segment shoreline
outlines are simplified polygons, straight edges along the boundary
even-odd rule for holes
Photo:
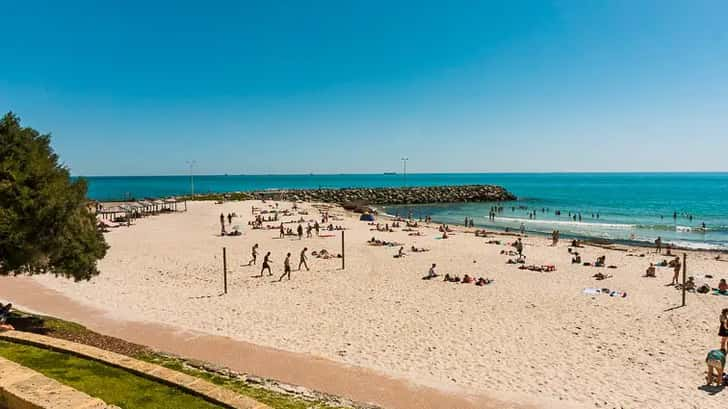
[[[648,241],[613,239],[602,239],[591,236],[566,233],[561,233],[560,240],[579,240],[581,244],[597,246],[625,246],[631,248],[640,248],[646,250],[655,250],[654,244]],[[518,237],[522,236],[519,231],[512,229],[506,232],[506,227],[484,225],[475,223],[474,227],[468,227],[459,222],[454,223],[446,222],[433,218],[431,223],[442,224],[463,228],[481,230],[487,231],[488,233]],[[672,245],[672,250],[704,252],[707,253],[715,253],[719,255],[728,254],[728,249],[695,247]],[[405,219],[400,216],[393,215],[385,211],[384,206],[375,206],[378,214],[391,219]],[[526,236],[530,234],[547,238],[551,238],[550,233],[526,229]],[[668,245],[668,242],[663,243]]]

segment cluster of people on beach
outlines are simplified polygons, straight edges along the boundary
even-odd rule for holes
[[[465,284],[474,284],[477,286],[482,286],[490,284],[494,281],[483,277],[476,278],[465,273],[462,279],[457,275],[451,275],[448,273],[446,273],[443,278],[443,282],[447,282]],[[440,275],[435,271],[436,267],[436,263],[433,263],[425,276],[422,277],[423,280],[431,280],[439,277]]]
[[[242,234],[238,229],[232,226],[232,219],[238,215],[234,213],[228,213],[226,217],[222,212],[219,217],[221,228],[221,236],[238,236]],[[231,229],[228,233],[226,230],[226,218],[227,222]]]

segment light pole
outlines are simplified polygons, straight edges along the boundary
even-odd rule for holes
[[[186,162],[189,166],[190,172],[191,194],[192,197],[194,197],[194,181],[193,168],[196,163],[196,161],[195,160],[191,160]]]
[[[406,166],[408,159],[407,157],[403,157],[401,159],[403,164],[403,168],[404,186],[406,187],[407,183],[406,176],[407,178],[406,168],[407,170]]]

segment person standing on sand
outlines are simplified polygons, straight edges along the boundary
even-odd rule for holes
[[[232,214],[228,213],[227,217],[228,221],[228,224],[231,224],[232,220]]]
[[[520,226],[520,231],[521,235],[525,234],[525,227],[524,223],[521,223]]]
[[[312,226],[309,224],[308,223],[306,230],[306,234],[307,238],[312,238]]]
[[[303,236],[303,228],[301,224],[299,224],[297,229],[297,233],[299,238],[299,240],[301,240]]]
[[[221,236],[224,236],[226,232],[225,231],[225,217],[223,213],[221,213],[220,216],[221,232]]]
[[[676,285],[678,284],[680,269],[681,271],[681,265],[680,261],[679,256],[676,256],[674,260],[674,273],[671,285]]]
[[[712,385],[714,382],[719,387],[723,385],[723,380],[726,357],[726,349],[721,349],[719,350],[711,350],[706,357],[707,371],[706,382],[708,386]]]
[[[317,220],[314,224],[314,229],[318,238],[319,235],[320,227],[318,222]]]
[[[656,252],[657,253],[661,253],[662,249],[662,241],[660,236],[657,236],[659,237],[655,240]]]
[[[728,308],[724,308],[721,313],[720,318],[720,326],[719,335],[721,338],[721,350],[725,350],[728,343]]]
[[[268,269],[269,276],[272,276],[272,272],[269,264],[273,262],[270,259],[270,252],[267,252],[264,258],[260,275],[257,277],[263,277],[263,272]]]
[[[252,265],[256,265],[257,255],[258,244],[256,242],[252,248],[251,253],[252,257],[248,264],[249,266]]]
[[[521,238],[518,238],[515,244],[516,249],[520,257],[521,255],[522,257],[523,249],[523,244],[521,240]]]
[[[279,232],[280,230],[279,236],[280,234],[280,238],[284,238],[285,236],[285,231],[283,223],[281,223],[280,225]]]
[[[284,272],[280,277],[278,281],[282,281],[283,277],[287,276],[289,281],[291,278],[291,274],[290,259],[291,253],[289,252],[286,257],[284,261]]]
[[[302,264],[306,269],[308,271],[310,270],[307,264],[307,257],[306,255],[307,247],[304,247],[300,254],[300,257],[298,269],[300,271],[301,269]]]

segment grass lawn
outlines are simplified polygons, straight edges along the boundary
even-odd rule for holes
[[[188,394],[182,391],[132,374],[124,370],[93,361],[36,347],[0,341],[0,356],[43,374],[48,377],[111,404],[127,409],[177,409],[181,408],[198,409],[221,408],[199,397]]]

